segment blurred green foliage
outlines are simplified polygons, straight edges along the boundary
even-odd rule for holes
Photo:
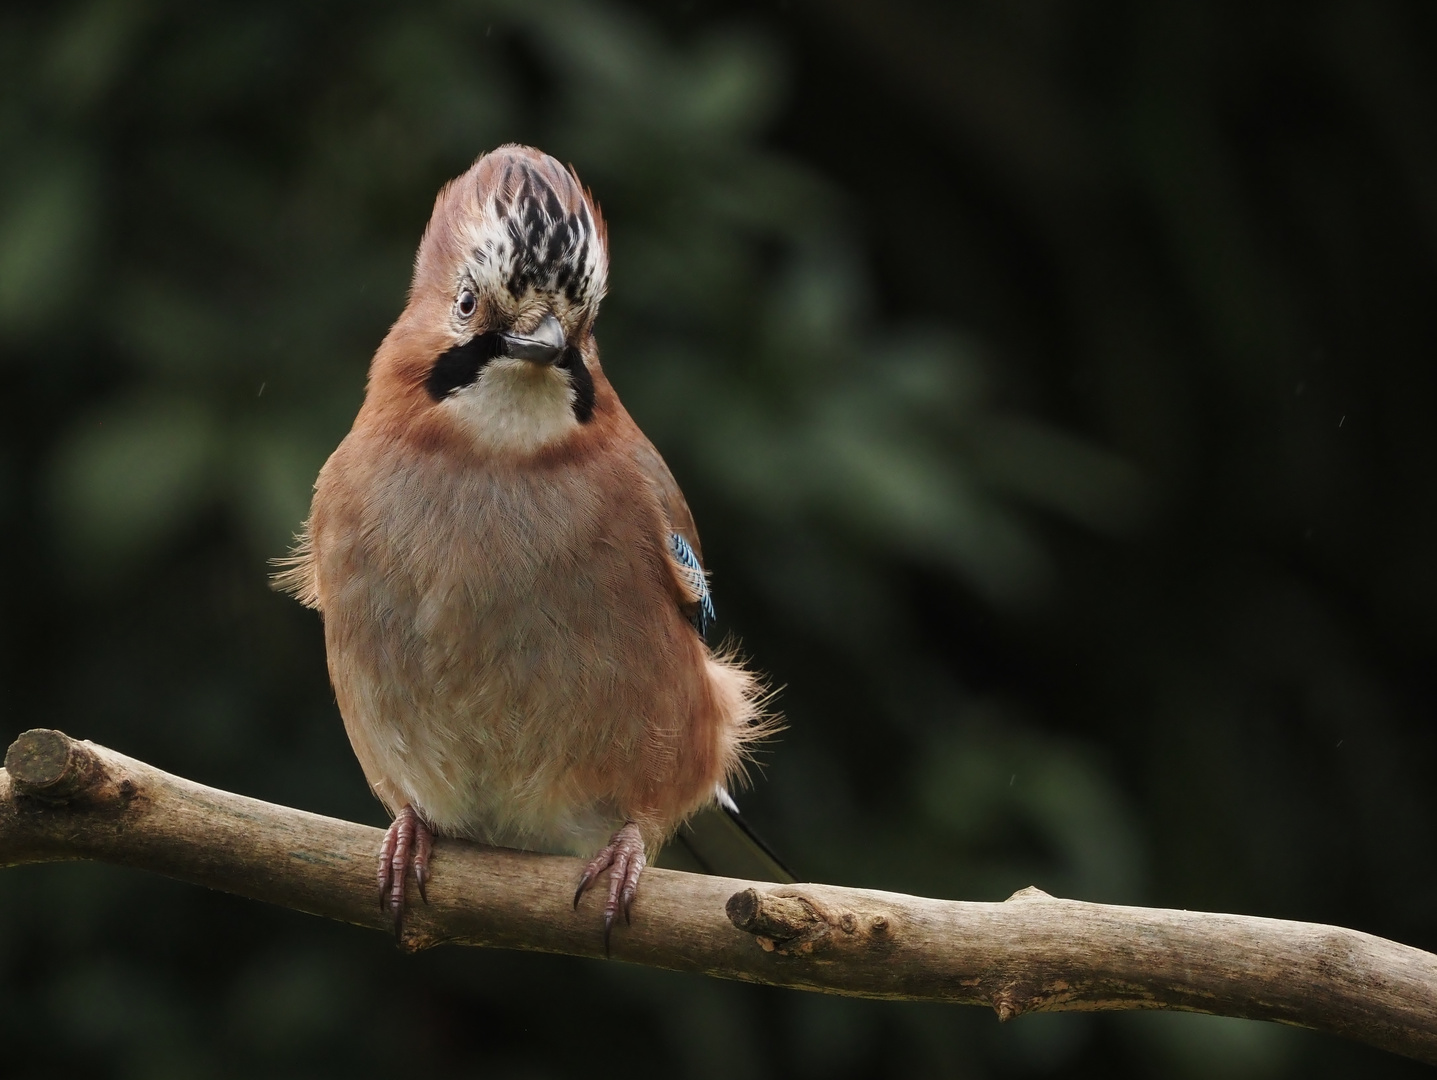
[[[311,480],[358,408],[367,358],[402,305],[413,251],[437,187],[500,141],[528,141],[575,165],[608,216],[613,270],[599,331],[607,373],[684,485],[702,529],[724,625],[779,685],[790,728],[769,751],[746,807],[807,877],[953,897],[994,900],[1030,883],[1061,895],[1331,921],[1437,948],[1432,728],[1434,373],[1434,17],[1417,4],[1335,2],[1298,16],[1278,6],[901,3],[623,5],[545,0],[399,4],[95,2],[0,9],[0,536],[7,561],[0,656],[9,731],[55,725],[197,779],[328,813],[378,822],[328,692],[318,620],[265,588],[267,567],[305,513]],[[825,999],[556,958],[445,951],[409,959],[364,933],[118,870],[69,866],[8,870],[0,889],[0,1030],[15,1074],[84,1068],[96,1075],[552,1075],[668,1072],[681,1075],[1403,1075],[1404,1062],[1277,1027],[1186,1016],[1032,1017],[1001,1028],[981,1012]]]

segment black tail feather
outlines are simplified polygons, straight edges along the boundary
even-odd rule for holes
[[[786,883],[798,881],[797,877],[747,822],[729,799],[696,813],[661,852],[657,865],[721,876]]]

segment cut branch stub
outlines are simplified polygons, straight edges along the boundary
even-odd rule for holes
[[[17,793],[53,803],[66,803],[81,798],[89,802],[108,801],[131,794],[111,782],[104,765],[88,745],[53,729],[32,729],[21,734],[8,748],[4,764]]]
[[[726,904],[726,914],[735,927],[754,935],[761,948],[784,955],[809,955],[841,941],[856,946],[867,946],[879,941],[886,941],[891,922],[886,912],[867,912],[862,915],[850,909],[834,907],[796,888],[786,888],[769,892],[749,888],[731,896]]]

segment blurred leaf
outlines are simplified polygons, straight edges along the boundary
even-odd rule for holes
[[[309,513],[309,495],[320,467],[328,455],[329,449],[307,432],[289,431],[272,424],[263,428],[255,428],[239,436],[231,459],[232,483],[255,550],[282,552]]]
[[[155,7],[144,0],[92,0],[87,3],[76,4],[63,21],[54,38],[43,79],[52,94],[71,109],[93,106],[120,78]]]
[[[1154,1013],[1148,1015],[1123,1017],[1123,1027],[1139,1040],[1158,1051],[1166,1074],[1182,1080],[1204,1078],[1218,1074],[1238,1080],[1260,1080],[1290,1073],[1302,1035],[1292,1029],[1279,1025],[1232,1018],[1186,1013]]]
[[[1054,895],[1111,903],[1141,903],[1145,892],[1142,846],[1127,806],[1113,783],[1082,749],[1006,723],[1002,728],[971,727],[981,713],[970,708],[969,725],[937,737],[924,758],[917,787],[925,812],[967,851],[974,864],[990,860],[1005,873],[1026,862],[1033,884]]]
[[[1092,445],[1021,418],[995,418],[984,423],[973,438],[977,472],[996,488],[1024,497],[1042,508],[1055,510],[1092,529],[1120,533],[1130,531],[1140,521],[1143,508],[1142,489],[1135,469],[1127,462]]]
[[[18,171],[7,176],[0,190],[0,337],[34,333],[64,311],[87,308],[91,291],[104,283],[94,277],[93,254],[97,244],[97,200],[91,168],[84,155],[75,151],[37,155],[32,148]]]
[[[117,403],[81,422],[59,450],[53,467],[54,505],[61,537],[75,557],[75,571],[82,577],[113,570],[169,538],[176,528],[190,520],[209,498],[218,444],[213,420],[199,403],[187,399],[139,398]]]

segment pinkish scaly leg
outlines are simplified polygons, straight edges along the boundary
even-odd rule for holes
[[[406,805],[399,812],[389,827],[380,848],[377,879],[381,909],[391,914],[397,926],[402,922],[407,878],[412,869],[422,900],[427,903],[426,887],[429,876],[429,863],[433,839],[430,827],[411,806]]]
[[[642,838],[638,826],[633,822],[629,822],[613,835],[608,844],[586,865],[574,897],[574,905],[576,909],[581,897],[605,870],[610,871],[608,892],[604,907],[604,941],[607,954],[611,932],[619,910],[623,911],[626,923],[630,921],[630,910],[635,897],[638,881],[647,861]]]

